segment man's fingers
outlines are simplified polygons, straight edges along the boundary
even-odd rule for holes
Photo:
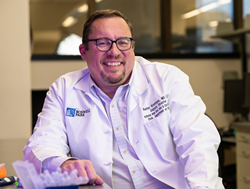
[[[78,176],[83,178],[84,179],[88,178],[88,175],[85,169],[84,164],[81,160],[81,162],[79,161],[75,162],[74,161],[74,166],[76,170],[77,168],[78,174]]]
[[[78,172],[78,176],[84,178],[82,179],[86,180],[86,183],[91,184],[91,185],[95,183],[97,185],[101,185],[104,183],[102,179],[96,174],[95,170],[91,161],[87,160],[66,160],[61,166],[62,171],[66,171],[69,173],[74,170],[76,169]]]
[[[73,170],[74,170],[74,167],[72,163],[66,162],[65,163],[61,165],[61,168],[62,172],[66,172],[65,171],[69,173]]]
[[[70,170],[70,171],[74,169],[74,164],[75,160],[68,160],[64,162],[60,167],[63,171],[67,171]]]
[[[102,185],[104,182],[99,176],[98,174],[97,177],[97,178],[95,182],[96,185]]]
[[[84,167],[86,171],[87,175],[89,179],[89,184],[93,184],[95,183],[97,179],[97,175],[93,166],[92,162],[90,161],[85,161],[84,163]]]

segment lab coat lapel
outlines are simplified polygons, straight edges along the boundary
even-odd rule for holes
[[[127,111],[128,123],[132,120],[130,120],[130,115],[132,114],[134,109],[138,106],[140,101],[139,98],[141,98],[141,95],[148,89],[149,83],[149,82],[145,73],[143,69],[143,65],[142,61],[143,61],[141,58],[141,62],[137,61],[135,61],[135,65],[133,71],[132,82],[132,86],[130,90],[130,92],[128,96],[128,107]]]

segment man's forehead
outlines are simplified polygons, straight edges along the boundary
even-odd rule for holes
[[[96,25],[94,24],[98,23],[98,25],[105,24],[103,23],[112,22],[110,23],[114,22],[115,19],[117,21],[115,22],[120,22],[122,24],[126,23],[126,25],[127,25],[126,21],[122,18],[117,16],[112,16],[114,17],[104,17],[98,18],[93,21],[91,25]]]
[[[97,31],[101,33],[105,33],[105,32],[113,27],[114,29],[118,29],[119,27],[123,27],[124,29],[124,25],[128,30],[127,31],[129,31],[131,33],[130,29],[128,25],[124,19],[120,17],[116,16],[112,17],[108,17],[98,18],[92,22],[90,29],[91,29],[91,33]],[[121,30],[125,32],[126,30]],[[103,27],[105,28],[102,28]],[[106,30],[103,30],[104,29]]]

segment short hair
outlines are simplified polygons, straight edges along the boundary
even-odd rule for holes
[[[130,30],[132,36],[133,38],[133,28],[131,23],[125,15],[124,15],[120,12],[116,10],[108,9],[105,10],[98,10],[93,13],[88,19],[85,23],[84,25],[82,37],[82,45],[83,43],[87,51],[88,49],[88,42],[87,44],[88,37],[91,32],[91,25],[93,22],[95,20],[99,18],[104,18],[119,17],[123,19],[127,24]]]

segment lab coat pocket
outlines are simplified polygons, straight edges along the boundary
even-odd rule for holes
[[[175,160],[179,157],[178,156],[175,149],[176,148],[169,126],[170,112],[168,111],[166,112],[165,112],[160,116],[151,121],[144,124],[147,131],[160,156],[165,160],[167,161],[171,160]]]

